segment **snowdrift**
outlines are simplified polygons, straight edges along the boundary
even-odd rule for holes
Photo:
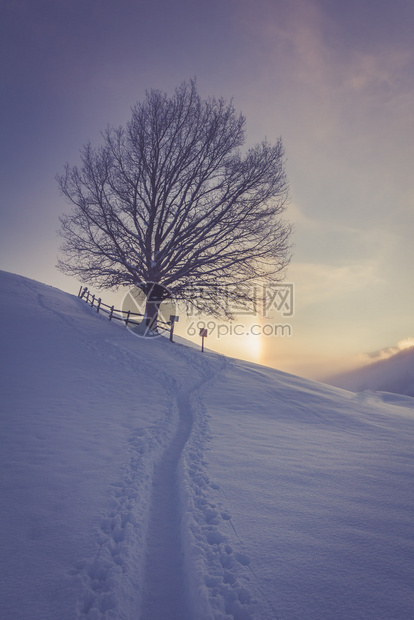
[[[1,384],[1,547],[0,616],[2,620],[145,619],[182,620],[233,619],[238,620],[411,619],[414,602],[412,587],[414,523],[413,461],[414,399],[394,395],[356,394],[211,353],[202,353],[162,338],[148,340],[136,337],[119,324],[115,325],[75,297],[33,281],[0,272],[2,361]]]

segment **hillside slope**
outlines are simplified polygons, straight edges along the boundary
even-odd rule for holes
[[[412,591],[414,523],[413,461],[414,401],[407,397],[376,394],[357,395],[266,368],[199,351],[162,339],[144,340],[99,315],[79,299],[36,282],[0,272],[2,365],[0,544],[1,548],[0,617],[4,620],[71,620],[75,618],[131,620],[284,619],[411,619],[414,602]]]

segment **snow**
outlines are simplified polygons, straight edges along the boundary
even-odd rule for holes
[[[26,278],[0,272],[2,298],[0,322],[3,358],[1,378],[1,554],[0,619],[5,620],[141,619],[187,620],[408,619],[413,617],[414,513],[413,472],[414,398],[381,392],[354,393],[226,357],[162,338],[140,339],[118,323],[110,322],[80,299]]]
[[[211,415],[210,425],[215,441],[208,457],[210,472],[225,490],[237,536],[230,531],[231,545],[236,544],[238,538],[243,540],[263,598],[269,603],[267,615],[259,612],[256,617],[281,618],[411,618],[414,600],[410,579],[413,563],[413,539],[412,440],[413,420],[412,411],[377,404],[373,407],[344,392],[306,383],[302,380],[236,362],[205,402]],[[223,398],[227,398],[226,417],[219,415]],[[259,425],[251,414],[253,409],[261,414]],[[230,404],[229,385],[232,389]]]

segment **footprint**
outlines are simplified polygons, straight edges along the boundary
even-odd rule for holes
[[[248,566],[250,563],[250,559],[247,554],[241,552],[237,552],[234,554],[237,561],[244,566]]]

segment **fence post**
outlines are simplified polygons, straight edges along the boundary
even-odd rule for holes
[[[172,343],[173,341],[174,327],[175,323],[179,321],[179,317],[175,315],[170,315],[170,322],[169,320],[170,326],[170,334],[169,338]]]
[[[81,298],[82,294],[81,296],[82,290],[82,285],[81,285],[78,293],[78,297]]]
[[[201,328],[199,333],[200,337],[201,335],[202,341],[201,351],[204,352],[204,340],[206,336],[207,338],[208,332],[206,328]]]
[[[114,308],[114,304],[111,308],[109,316],[109,320],[111,321],[113,314]]]
[[[97,313],[99,313],[101,302],[101,298],[98,299],[97,309]]]
[[[125,324],[127,328],[128,324],[128,323],[130,315],[130,311],[129,309],[127,313],[126,323]]]
[[[93,294],[92,299],[91,305],[93,308],[95,299],[95,294]]]

